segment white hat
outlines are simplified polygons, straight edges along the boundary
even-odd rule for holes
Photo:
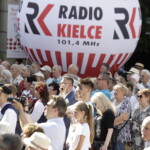
[[[51,67],[50,67],[47,65],[43,66],[42,68],[39,68],[43,71],[47,71],[51,72]]]
[[[33,148],[37,150],[52,150],[51,146],[51,142],[49,138],[43,133],[39,132],[35,132],[28,138],[24,138],[23,143],[24,141],[24,144]]]
[[[12,133],[10,124],[7,122],[0,121],[0,134],[8,134]]]
[[[44,74],[42,72],[38,72],[33,75],[44,78]]]
[[[139,74],[139,70],[133,67],[126,73],[132,73],[140,75]]]

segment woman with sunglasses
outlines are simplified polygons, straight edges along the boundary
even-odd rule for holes
[[[131,131],[132,143],[132,150],[143,150],[144,148],[144,142],[141,137],[141,126],[143,121],[145,117],[150,116],[150,90],[148,89],[142,89],[137,93],[137,97],[139,104],[139,106],[135,109],[133,110],[132,117]]]

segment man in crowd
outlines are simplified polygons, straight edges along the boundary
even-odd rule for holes
[[[42,72],[38,72],[34,74],[35,78],[36,78],[37,82],[44,82],[44,74]]]
[[[6,69],[10,70],[10,63],[8,61],[4,61],[0,64],[3,65]]]
[[[19,114],[15,107],[9,102],[7,100],[9,96],[9,94],[13,93],[12,92],[7,85],[2,85],[4,86],[0,87],[0,111],[1,115],[0,118],[0,122],[6,122],[10,124],[12,133],[16,133],[17,132],[17,128],[18,116]]]
[[[25,78],[30,77],[33,75],[33,70],[31,66],[30,65],[26,65],[26,67],[25,65],[21,71],[21,75],[23,78],[23,80],[20,82],[19,87],[21,91],[25,90],[24,85],[23,87],[24,81]]]
[[[110,67],[107,63],[103,63],[100,69],[100,73],[107,72],[109,72],[110,68]]]
[[[55,82],[53,82],[49,84],[48,87],[49,94],[50,96],[55,95],[59,95],[59,84]]]
[[[40,64],[37,62],[32,62],[32,64],[31,64],[34,74],[40,72]]]
[[[62,97],[58,96],[53,96],[47,104],[47,105],[45,108],[44,115],[46,116],[47,120],[47,122],[43,123],[36,124],[43,128],[44,131],[46,135],[50,138],[52,145],[52,149],[55,150],[62,150],[64,145],[65,139],[65,134],[66,130],[65,125],[63,119],[64,116],[66,112],[67,106],[65,101]],[[18,102],[14,100],[14,104],[15,106],[19,111],[19,118],[23,126],[24,126],[29,123],[31,123],[27,118],[27,116],[23,109],[22,105]],[[30,117],[29,114],[28,117]]]
[[[79,89],[79,93],[82,99],[86,104],[90,104],[92,108],[93,114],[94,112],[94,108],[92,103],[90,99],[91,93],[92,92],[94,88],[94,84],[92,80],[89,78],[85,78],[80,80]]]
[[[150,90],[150,74],[149,70],[145,69],[141,71],[141,76],[140,81],[141,79],[141,85],[145,87],[145,88],[149,88]]]
[[[25,65],[21,71],[21,74],[23,78],[27,77],[31,77],[34,73],[34,72],[31,66],[29,65]]]
[[[75,64],[70,64],[68,68],[68,74],[72,74],[76,76],[78,80],[80,79],[77,75],[79,70],[78,66],[74,65]]]
[[[96,92],[101,92],[105,94],[110,100],[111,98],[109,87],[109,74],[106,72],[104,72],[100,74],[97,79],[97,87],[98,89],[94,91],[93,91],[91,95],[92,95]]]
[[[131,82],[131,76],[135,74],[139,76],[139,70],[133,67],[127,72],[127,81],[130,82]]]
[[[62,73],[62,67],[58,65],[54,65],[56,66],[53,66],[52,73],[52,78],[53,76],[52,81],[53,81],[57,82],[59,85],[62,79],[61,75]]]
[[[50,67],[47,65],[46,65],[41,68],[40,69],[44,75],[44,78],[47,85],[48,85],[52,82],[52,78],[50,77],[51,73],[51,67]]]
[[[12,83],[18,86],[19,86],[20,83],[23,79],[20,72],[20,66],[17,64],[13,64],[10,69],[11,73],[12,73],[12,77],[13,77]]]
[[[63,96],[66,101],[66,102],[68,105],[72,105],[77,102],[75,98],[74,89],[73,91],[73,86],[74,82],[72,78],[67,76],[63,76],[60,86],[60,92],[62,96]]]

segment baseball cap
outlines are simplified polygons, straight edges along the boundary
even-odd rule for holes
[[[42,72],[38,72],[33,75],[44,78],[44,74]]]
[[[43,66],[42,68],[39,68],[43,71],[47,71],[51,72],[51,67],[50,67],[47,65]]]

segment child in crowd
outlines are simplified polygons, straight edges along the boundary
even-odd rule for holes
[[[93,128],[93,124],[92,109],[90,105],[80,101],[75,104],[74,114],[75,118],[77,121],[78,122],[74,132],[70,133],[73,135],[68,135],[72,138],[69,141],[69,150],[74,150],[78,149],[83,150],[89,150],[91,146],[91,144],[93,140],[94,132]]]

